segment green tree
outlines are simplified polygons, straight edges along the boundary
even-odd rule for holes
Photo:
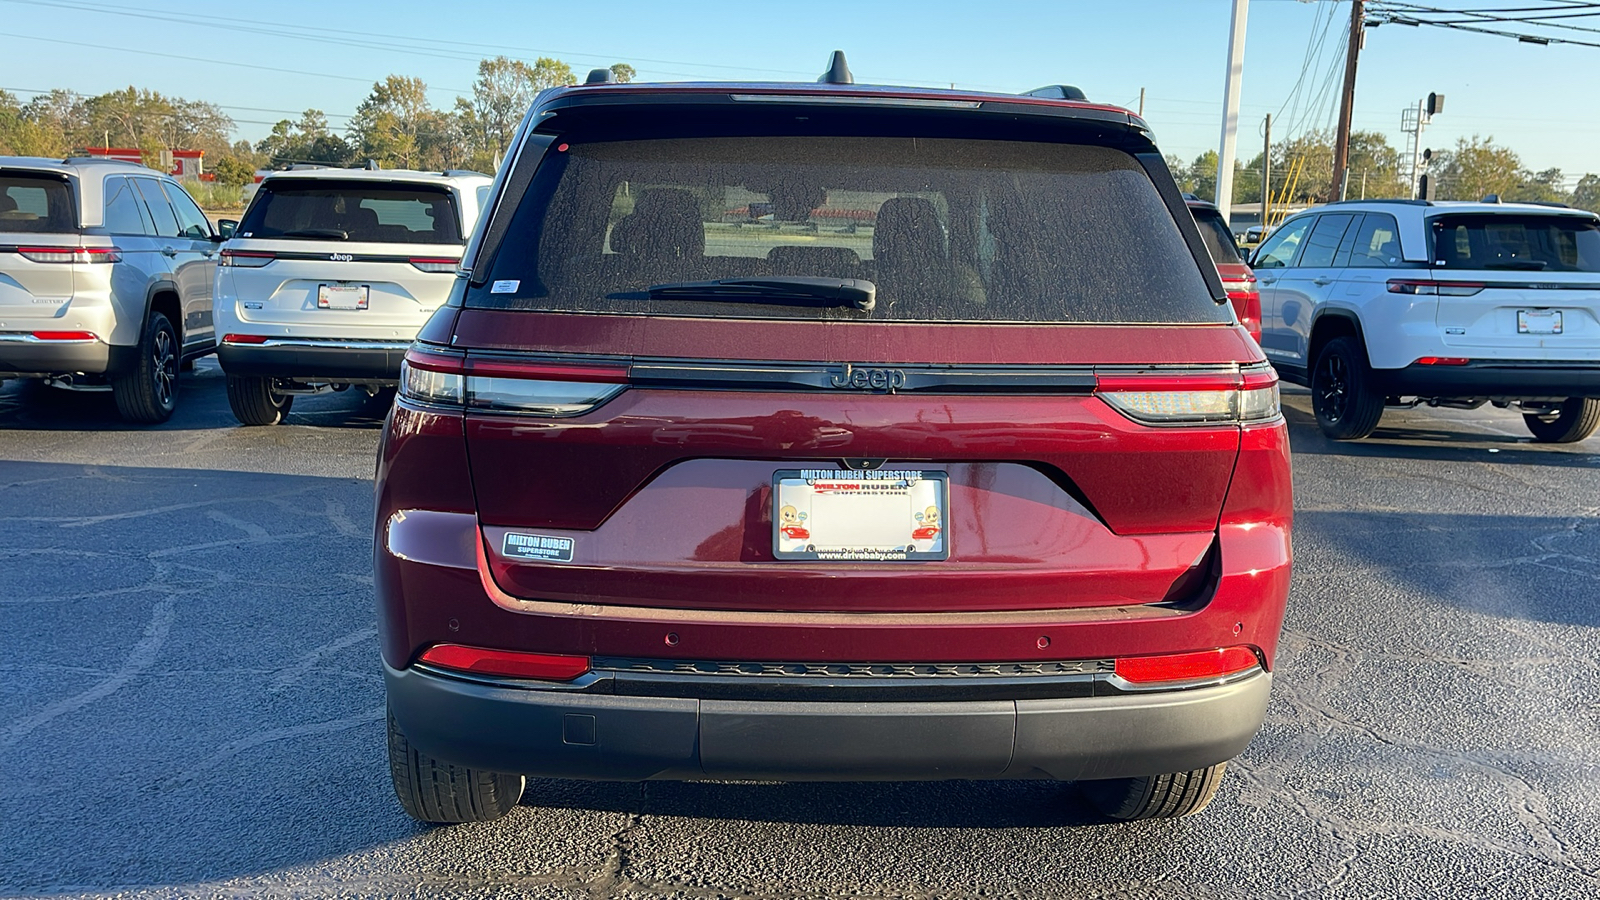
[[[1191,185],[1190,192],[1201,199],[1214,202],[1219,158],[1216,151],[1206,150],[1189,165],[1186,182]]]
[[[268,137],[259,142],[255,149],[259,153],[267,157],[267,164],[278,167],[299,163],[312,163],[339,166],[349,165],[355,157],[355,151],[346,141],[330,132],[325,114],[318,109],[309,109],[303,112],[299,121],[282,120],[275,125]]]
[[[386,166],[406,168],[438,168],[448,164],[446,149],[458,144],[457,130],[449,117],[432,108],[427,99],[427,86],[421,79],[390,74],[384,81],[375,83],[372,91],[357,109],[347,130],[359,156],[373,159]]]
[[[1600,212],[1600,175],[1590,173],[1581,177],[1568,201],[1571,206],[1595,212]]]
[[[1436,155],[1430,171],[1436,176],[1438,199],[1476,200],[1492,193],[1509,199],[1522,186],[1524,174],[1520,157],[1511,149],[1494,144],[1492,136],[1485,138],[1475,135],[1470,138],[1459,138],[1454,149]]]
[[[231,155],[221,157],[210,167],[218,182],[223,184],[239,186],[250,183],[255,179],[255,167],[240,158]]]
[[[615,81],[619,83],[630,83],[636,78],[637,74],[636,70],[630,65],[623,63],[616,63],[609,67]]]

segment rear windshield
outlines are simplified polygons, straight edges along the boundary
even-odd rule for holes
[[[78,230],[70,192],[64,179],[47,175],[36,175],[13,172],[0,172],[0,232],[23,233],[72,233]]]
[[[482,286],[468,293],[467,305],[511,309],[690,316],[962,321],[1211,323],[1229,320],[1210,294],[1198,265],[1148,175],[1134,158],[1116,149],[1066,144],[919,138],[762,136],[567,143],[547,157],[507,230]],[[873,310],[695,299],[650,299],[643,293],[650,285],[761,276],[799,276],[865,279],[877,288]]]
[[[1580,216],[1480,214],[1438,216],[1433,219],[1435,265],[1444,268],[1523,271],[1600,272],[1600,226],[1593,219]]]
[[[1201,235],[1214,264],[1238,264],[1243,262],[1233,237],[1225,221],[1218,210],[1204,207],[1190,207]]]
[[[236,231],[240,237],[396,243],[463,244],[454,198],[448,189],[369,181],[295,180],[284,179],[264,182]]]

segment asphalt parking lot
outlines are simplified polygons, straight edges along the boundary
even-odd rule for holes
[[[1532,446],[1517,416],[1497,410],[1390,412],[1374,439],[1344,446],[1321,439],[1302,391],[1287,393],[1298,491],[1297,572],[1268,722],[1203,815],[1158,824],[1100,825],[1072,786],[1047,783],[738,784],[533,782],[515,813],[488,825],[424,828],[403,816],[388,786],[370,574],[371,471],[380,415],[351,393],[300,399],[286,426],[246,430],[233,422],[214,360],[185,376],[179,414],[159,429],[124,427],[107,395],[71,395],[9,382],[0,387],[0,679],[0,894],[141,897],[206,896],[865,897],[1595,897],[1600,891],[1600,436],[1570,447]]]

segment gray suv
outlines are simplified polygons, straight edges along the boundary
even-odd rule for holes
[[[179,370],[185,363],[216,349],[212,313],[212,287],[219,237],[192,198],[175,180],[143,166],[106,160],[0,157],[0,377],[36,378],[70,390],[112,391],[120,413],[127,421],[149,423],[167,420],[175,408]]]

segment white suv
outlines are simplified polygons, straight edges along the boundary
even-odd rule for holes
[[[72,390],[111,391],[121,415],[130,422],[155,423],[170,418],[176,406],[180,367],[213,350],[212,287],[218,241],[204,214],[176,180],[143,166],[110,160],[0,157],[0,378],[27,377]]]
[[[216,279],[216,329],[222,336],[217,355],[226,374],[229,404],[244,425],[275,425],[288,412],[294,395],[357,387],[386,398],[399,376],[401,359],[418,330],[449,295],[457,265],[491,183],[489,176],[465,171],[423,172],[402,170],[306,168],[268,174],[239,222],[220,223],[230,238],[223,247]]]
[[[1560,206],[1501,202],[1491,197],[1482,202],[1366,201],[1335,203],[1309,210],[1282,223],[1250,260],[1259,282],[1263,315],[1262,348],[1285,379],[1311,387],[1318,425],[1332,439],[1360,439],[1374,432],[1385,406],[1427,405],[1471,409],[1487,404],[1520,410],[1536,442],[1580,442],[1600,427],[1600,216]]]

